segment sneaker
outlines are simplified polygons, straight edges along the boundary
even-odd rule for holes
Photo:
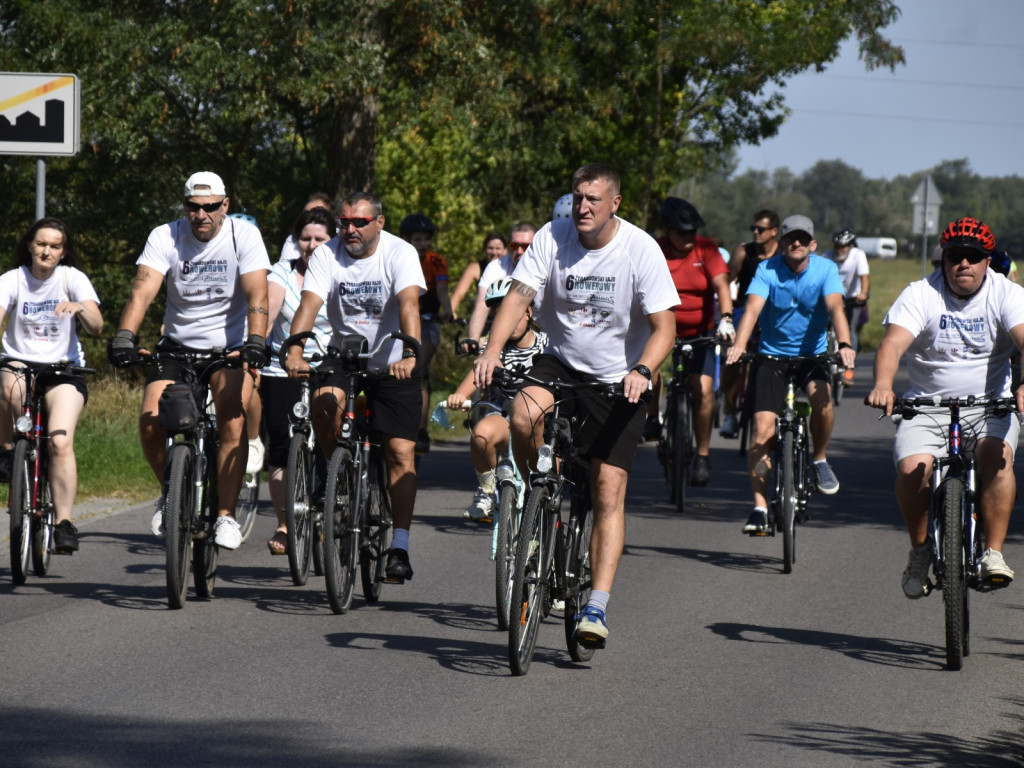
[[[990,586],[1008,586],[1014,577],[1014,571],[1007,566],[1001,553],[993,549],[986,549],[979,563],[979,573],[981,580]]]
[[[493,518],[492,516],[493,502],[491,495],[486,493],[482,489],[478,489],[475,494],[472,503],[463,513],[464,518],[477,522],[491,522]]]
[[[642,434],[642,440],[649,441],[658,440],[661,432],[661,425],[657,416],[649,416],[645,424]]]
[[[702,487],[706,486],[710,480],[710,463],[709,456],[698,454],[694,457],[690,480],[692,486]]]
[[[241,529],[237,521],[232,516],[219,516],[214,527],[214,541],[216,545],[222,548],[230,550],[235,550],[241,545],[242,541]]]
[[[756,535],[760,536],[767,535],[769,528],[767,511],[758,509],[754,509],[743,529],[743,532],[752,535]]]
[[[248,440],[249,446],[248,455],[246,465],[246,474],[257,474],[263,469],[264,463],[264,455],[265,451],[264,446],[261,440],[257,438]]]
[[[814,469],[816,486],[818,491],[826,495],[833,495],[838,492],[840,486],[836,475],[827,461],[820,461],[813,464]]]
[[[575,634],[578,642],[592,647],[603,648],[609,633],[604,612],[588,604],[582,612],[573,617],[577,621]]]
[[[53,534],[54,552],[61,554],[71,554],[79,549],[79,544],[77,536],[77,528],[68,520],[64,520],[54,527]]]
[[[723,438],[734,439],[738,437],[739,429],[739,423],[735,414],[725,414],[720,430],[720,434]]]
[[[843,374],[843,380],[846,385],[854,383],[854,369],[846,369]]]
[[[564,599],[553,599],[551,607],[551,613],[557,613],[564,614],[566,605]]]
[[[908,564],[902,575],[902,587],[907,599],[918,599],[930,593],[932,586],[928,575],[931,565],[932,555],[930,547],[926,546],[911,549],[908,558]]]
[[[426,429],[419,430],[415,445],[415,452],[418,454],[429,452],[430,448],[430,440],[429,435]]]
[[[411,580],[413,573],[410,563],[408,552],[402,549],[390,549],[388,555],[388,557],[385,569],[385,574],[387,581],[395,583],[402,583],[407,580]]]
[[[6,450],[0,449],[0,482],[5,483],[9,483],[11,478],[13,459],[13,449],[8,449]]]
[[[154,502],[154,511],[151,520],[151,530],[154,536],[161,539],[165,537],[165,528],[163,520],[163,509],[165,500],[162,496]]]

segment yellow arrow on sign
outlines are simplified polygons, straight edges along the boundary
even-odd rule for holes
[[[74,84],[74,78],[69,76],[58,78],[43,85],[13,97],[6,100],[0,101],[0,113],[25,102],[30,101],[51,92],[70,85]]]

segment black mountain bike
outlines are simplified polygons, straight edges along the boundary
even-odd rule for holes
[[[30,562],[36,575],[43,576],[47,574],[54,549],[53,536],[55,517],[49,473],[49,441],[43,391],[37,385],[39,377],[94,373],[94,369],[72,365],[65,360],[53,364],[29,367],[24,363],[9,358],[0,361],[0,367],[11,371],[24,380],[24,412],[15,420],[9,499],[11,568],[13,584],[25,584]]]
[[[310,379],[304,378],[299,381],[300,395],[290,414],[290,437],[285,474],[285,507],[289,569],[294,584],[301,586],[307,582],[311,564],[316,575],[323,575],[323,499],[322,488],[318,497],[315,493],[324,470],[323,463],[316,448],[311,418]],[[318,354],[312,362],[322,359]]]
[[[537,470],[529,472],[528,491],[517,540],[510,612],[508,657],[513,675],[525,675],[529,668],[536,644],[541,619],[549,614],[555,598],[565,600],[564,630],[567,649],[572,661],[589,662],[599,645],[579,642],[576,636],[576,616],[587,604],[592,586],[590,543],[593,521],[590,493],[590,462],[578,454],[576,442],[581,422],[561,414],[562,406],[575,390],[591,388],[606,391],[609,397],[621,394],[621,385],[598,382],[577,383],[540,380],[528,374],[508,369],[496,369],[502,388],[514,386],[517,380],[543,386],[554,393],[554,405],[544,416],[544,444],[538,448]],[[561,518],[562,497],[567,490],[570,500],[568,522],[563,524]]]
[[[1005,579],[981,580],[978,564],[985,549],[982,519],[978,508],[977,471],[974,453],[974,426],[988,417],[1003,417],[1017,411],[1014,398],[968,397],[956,398],[897,398],[892,412],[905,418],[944,418],[948,410],[948,455],[934,460],[928,528],[933,558],[934,587],[943,591],[947,667],[953,670],[962,669],[963,658],[970,654],[969,589],[984,591],[1009,585]],[[961,408],[980,408],[968,421],[961,419]]]

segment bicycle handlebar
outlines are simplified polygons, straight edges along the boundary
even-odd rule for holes
[[[501,388],[511,388],[520,382],[529,382],[553,390],[577,390],[588,389],[603,390],[602,394],[611,397],[624,397],[623,381],[608,383],[599,381],[571,382],[556,380],[543,380],[533,376],[519,368],[495,368],[494,373],[494,382]]]
[[[73,374],[95,374],[97,369],[72,364],[65,358],[53,363],[40,364],[8,357],[3,357],[0,361],[0,367],[18,373],[23,373],[27,366],[33,366],[33,370],[36,375],[49,372],[68,375]]]
[[[312,331],[307,331],[302,333],[289,336],[282,345],[277,357],[281,368],[286,370],[286,362],[289,351],[292,346],[296,346],[308,339],[313,338],[319,351],[309,362],[317,362],[329,358],[341,358],[342,352],[333,347],[329,346],[325,349]],[[374,349],[356,354],[359,359],[369,359],[379,353],[386,342],[393,340],[399,340],[413,349],[417,362],[419,361],[421,350],[420,342],[413,337],[399,331],[393,331],[382,337]]]
[[[970,396],[942,398],[938,396],[930,397],[894,398],[892,409],[892,415],[901,415],[906,419],[912,418],[919,413],[919,409],[930,407],[949,409],[956,408],[982,407],[988,413],[999,416],[1004,416],[1016,411],[1016,400],[1011,397],[1002,397],[978,396]],[[865,405],[870,405],[865,397]]]

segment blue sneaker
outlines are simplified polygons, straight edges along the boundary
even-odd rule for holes
[[[604,648],[609,631],[607,625],[604,612],[588,604],[581,613],[575,615],[574,618],[577,622],[576,629],[576,639],[582,644],[598,648]]]

